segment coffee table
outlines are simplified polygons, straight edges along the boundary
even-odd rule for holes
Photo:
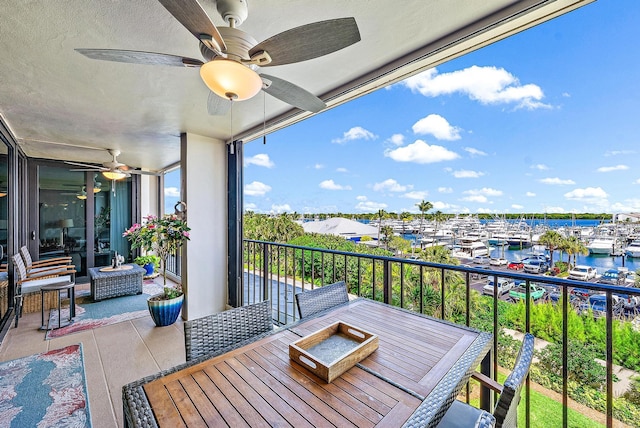
[[[91,281],[91,296],[96,301],[119,296],[142,293],[142,282],[145,269],[135,264],[125,264],[119,269],[112,269],[110,266],[89,268],[88,270]]]

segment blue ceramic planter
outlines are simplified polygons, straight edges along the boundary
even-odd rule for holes
[[[156,325],[160,327],[170,325],[174,323],[179,315],[183,304],[184,294],[172,299],[158,300],[153,300],[157,295],[149,298],[148,301],[149,312]]]
[[[150,276],[153,275],[154,271],[154,264],[152,263],[148,263],[143,266],[146,272],[145,273],[146,276]]]

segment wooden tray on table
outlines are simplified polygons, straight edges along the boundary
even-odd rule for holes
[[[329,383],[359,362],[368,356],[378,348],[378,336],[338,320],[333,324],[289,344],[289,355],[291,359],[309,370],[325,381]]]

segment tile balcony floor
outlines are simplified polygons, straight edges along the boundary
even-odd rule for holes
[[[12,326],[0,345],[0,361],[6,361],[79,343],[83,344],[84,359],[92,426],[96,428],[123,427],[122,386],[133,381],[184,362],[185,358],[183,324],[180,318],[173,326],[157,328],[150,316],[140,318],[73,334],[45,341],[45,332],[38,329],[40,325],[40,313],[23,314],[17,329]],[[77,290],[88,289],[90,284],[77,284]],[[161,285],[161,278],[156,280]]]

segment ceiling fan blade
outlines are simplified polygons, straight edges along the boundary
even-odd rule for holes
[[[106,169],[88,168],[81,168],[77,169],[73,168],[75,169],[71,169],[68,171],[79,172],[91,172],[91,171],[95,172],[99,172],[106,171]]]
[[[79,53],[91,59],[127,63],[155,65],[163,65],[183,67],[198,67],[204,63],[197,59],[166,54],[139,51],[107,49],[74,49]]]
[[[125,171],[121,171],[129,174],[148,175],[155,176],[159,176],[162,174],[155,172],[149,171],[135,170],[129,169]]]
[[[261,77],[269,81],[265,83],[264,91],[272,96],[300,109],[316,113],[326,108],[326,104],[319,98],[302,88],[288,81],[269,75],[261,74]]]
[[[223,98],[210,91],[209,92],[207,103],[207,109],[209,114],[215,116],[223,116],[230,110],[232,101]]]
[[[219,51],[225,51],[226,47],[225,43],[221,35],[205,11],[198,2],[197,0],[158,0],[178,21],[198,39],[202,39],[201,35],[209,35]],[[207,41],[203,40],[204,44]]]
[[[75,162],[71,161],[64,161],[64,163],[70,165],[79,166],[87,168],[99,169],[102,168],[101,166],[88,164],[84,163]]]
[[[353,17],[349,17],[317,22],[294,28],[275,35],[258,44],[249,51],[250,57],[262,51],[266,51],[270,55],[272,62],[263,66],[275,66],[299,62],[319,57],[336,51],[351,45],[361,40],[357,24]]]

